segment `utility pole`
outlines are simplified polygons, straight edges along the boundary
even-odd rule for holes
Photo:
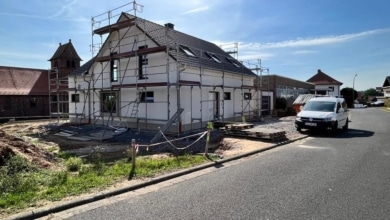
[[[354,90],[355,92],[354,87],[355,79],[358,74],[355,74],[355,75],[353,79],[353,87],[352,96],[353,104],[352,102],[354,108],[354,99],[355,101],[354,94]]]

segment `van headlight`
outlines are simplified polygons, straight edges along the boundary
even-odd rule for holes
[[[328,118],[324,118],[325,123],[326,122],[328,122],[332,121],[332,117],[326,117]]]
[[[296,118],[296,122],[297,121],[301,122],[301,120],[302,122],[301,117],[297,116]]]

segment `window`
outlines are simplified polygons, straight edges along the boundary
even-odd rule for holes
[[[224,95],[224,100],[231,100],[231,93],[229,92],[225,92]]]
[[[181,45],[179,46],[181,50],[185,53],[186,53],[187,56],[196,57],[197,57],[193,51],[188,47],[183,45]]]
[[[251,93],[244,93],[244,100],[251,100],[252,96],[251,98]]]
[[[148,64],[147,54],[143,54],[138,56],[138,61],[139,75],[138,73],[139,79],[147,79],[149,78],[145,77],[146,69],[146,67]],[[140,50],[148,48],[148,46],[146,45],[142,46],[141,45],[138,49]]]
[[[67,60],[66,62],[66,66],[69,67],[70,67],[70,60]]]
[[[213,59],[215,62],[220,63],[221,63],[221,60],[214,54],[207,52],[204,53],[208,56],[206,57],[210,57],[208,58]]]
[[[237,67],[238,68],[241,66],[239,65],[231,58],[226,57],[226,60],[230,63]]]
[[[154,93],[153,91],[150,91],[146,92],[142,92],[141,95],[140,101],[143,102],[154,102]]]
[[[6,95],[4,105],[4,109],[7,110],[12,109],[12,101],[11,97],[7,96]]]
[[[30,107],[34,108],[35,106],[36,108],[37,102],[36,98],[31,98],[30,101]]]
[[[113,82],[117,82],[118,80],[118,74],[119,64],[119,60],[117,59],[115,59],[111,61],[111,81]]]
[[[79,94],[72,94],[71,97],[71,102],[75,102],[75,103],[79,102]]]
[[[329,86],[329,91],[334,91],[334,86]]]
[[[75,68],[75,61],[73,59],[71,63],[73,68]]]
[[[117,105],[117,101],[118,97],[117,92],[112,91],[110,92],[105,92],[101,93],[101,112],[110,113],[116,113]]]

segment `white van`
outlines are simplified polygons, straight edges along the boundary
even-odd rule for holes
[[[347,105],[344,98],[330,97],[314,97],[309,100],[303,107],[297,115],[295,122],[295,126],[298,131],[301,131],[302,128],[311,129],[320,129],[336,131],[340,128],[347,130],[348,128],[348,114]]]

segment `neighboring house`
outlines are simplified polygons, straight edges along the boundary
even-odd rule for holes
[[[154,130],[160,128],[178,132],[206,127],[207,122],[219,120],[241,120],[242,116],[249,116],[259,108],[261,103],[258,98],[258,90],[254,85],[255,74],[215,44],[206,41],[175,30],[174,25],[169,23],[163,26],[126,13],[122,13],[116,23],[93,30],[95,34],[100,35],[109,34],[96,56],[71,74],[69,78],[69,109],[71,122],[116,125]]]
[[[46,117],[49,115],[48,81],[48,71],[41,69],[24,68],[0,66],[0,118],[6,119],[7,118],[17,118]]]
[[[68,75],[75,70],[80,67],[80,63],[81,59],[77,53],[70,39],[69,38],[69,42],[64,44],[59,43],[59,46],[52,57],[47,61],[51,62],[49,73],[50,78],[49,79],[50,95],[49,110],[51,116],[58,116],[62,115],[67,117],[69,104],[68,83]]]
[[[291,107],[295,99],[301,94],[309,94],[312,89],[316,88],[314,84],[297,80],[282,76],[276,75],[263,75],[262,78],[262,84],[261,88],[271,91],[275,94],[274,98],[271,101],[271,109],[274,109],[274,104],[277,98],[284,98],[286,101],[287,107]]]
[[[315,84],[315,89],[311,90],[312,95],[313,94],[319,95],[340,96],[340,88],[343,83],[340,82],[331,77],[323,72],[319,69],[318,70],[317,74],[316,74],[309,79],[308,78],[307,82]]]
[[[384,98],[388,99],[389,97],[390,99],[390,76],[387,76],[385,79],[385,80],[382,87]]]

